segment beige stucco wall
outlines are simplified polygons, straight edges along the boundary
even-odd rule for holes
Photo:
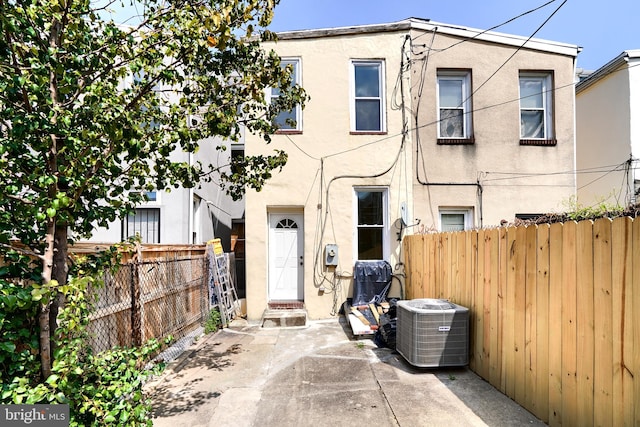
[[[562,210],[562,204],[575,194],[574,117],[574,56],[522,49],[495,76],[490,77],[515,51],[517,47],[479,41],[468,41],[448,50],[431,53],[423,73],[423,56],[414,56],[415,62],[404,72],[406,117],[410,129],[416,126],[412,116],[418,110],[418,134],[411,130],[402,143],[402,112],[394,107],[402,101],[399,90],[394,90],[400,71],[402,46],[408,31],[281,40],[272,47],[283,57],[301,58],[301,82],[311,98],[302,116],[302,134],[274,135],[271,145],[266,145],[254,136],[247,136],[246,154],[269,154],[276,147],[289,153],[289,162],[282,172],[274,176],[260,193],[249,191],[246,197],[247,279],[247,308],[249,320],[259,320],[268,302],[269,213],[286,211],[304,214],[304,302],[311,318],[325,318],[335,314],[344,300],[352,295],[352,274],[354,262],[354,186],[379,186],[388,188],[388,260],[396,273],[402,274],[402,255],[397,236],[403,201],[408,205],[408,222],[420,218],[420,226],[406,229],[405,234],[438,227],[439,208],[470,208],[474,215],[471,226],[498,225],[503,218],[511,222],[517,213],[542,213]],[[473,107],[474,145],[442,146],[436,145],[436,72],[437,68],[472,69]],[[350,63],[351,59],[383,59],[385,63],[386,121],[387,133],[383,135],[354,135],[350,133]],[[555,90],[553,106],[556,146],[519,146],[519,70],[552,72]],[[322,265],[322,251],[327,242],[339,245],[339,265],[335,270]],[[442,49],[461,40],[452,36],[437,35],[431,48]],[[471,185],[421,185],[416,178],[416,167],[430,183],[466,183]],[[430,35],[415,31],[410,35],[424,45],[430,43]],[[395,280],[390,296],[400,296],[400,288]],[[477,180],[483,185],[482,200],[478,196]],[[420,140],[421,150],[418,157],[416,139]],[[331,292],[319,292],[320,286]],[[317,253],[320,263],[314,263]]]
[[[433,183],[475,183],[479,181],[482,186],[482,201],[475,186],[425,186],[414,180],[414,212],[426,227],[439,228],[439,208],[452,207],[471,208],[474,215],[474,227],[498,225],[501,220],[513,221],[516,213],[544,213],[561,211],[575,190],[573,171],[575,165],[574,152],[574,57],[523,49],[510,59],[517,47],[478,41],[468,41],[449,48],[461,39],[437,33],[433,42],[424,74],[420,68],[427,54],[414,55],[412,87],[417,87],[419,80],[424,77],[424,87],[421,98],[413,91],[414,110],[419,103],[419,139],[422,154],[418,166],[421,181]],[[474,145],[437,145],[437,123],[436,77],[438,68],[471,70],[473,125]],[[555,89],[553,105],[556,146],[519,146],[519,71],[552,71]],[[412,36],[417,43],[429,46],[433,37],[431,32],[413,31]],[[428,51],[424,46],[413,50],[419,53]],[[550,175],[559,171],[565,174]]]
[[[631,122],[629,72],[621,67],[617,71],[604,77],[594,84],[576,94],[577,166],[578,170],[597,168],[598,173],[581,173],[577,174],[578,200],[581,205],[588,206],[604,202],[615,205],[619,202],[623,202],[626,191],[625,185],[625,173],[622,168],[608,174],[603,170],[612,169],[628,160],[631,153]]]
[[[352,241],[354,234],[354,186],[381,186],[389,188],[389,202],[388,223],[392,224],[400,215],[400,203],[411,199],[411,174],[412,154],[409,145],[402,146],[400,110],[393,110],[390,95],[398,76],[403,32],[281,41],[271,46],[283,57],[301,58],[301,83],[311,98],[302,114],[303,132],[297,135],[274,135],[271,145],[266,145],[254,136],[246,135],[246,154],[271,153],[276,147],[285,150],[289,156],[288,163],[281,173],[275,175],[259,193],[250,190],[246,197],[247,280],[247,309],[249,319],[259,319],[268,303],[268,212],[287,208],[304,214],[304,300],[310,319],[327,318],[340,309],[340,305],[351,293],[351,276],[354,262]],[[386,123],[386,135],[350,135],[350,63],[351,59],[381,59],[385,61]],[[326,243],[338,244],[339,248],[339,266],[327,269],[321,263],[314,266],[315,251],[322,251]],[[391,246],[389,260],[393,268],[397,264],[400,251],[395,232],[399,231],[391,224],[388,238]],[[390,168],[389,172],[376,178],[339,178],[346,175],[368,176],[378,174]],[[326,226],[321,236],[321,229],[326,217]],[[318,292],[322,285],[328,292]]]

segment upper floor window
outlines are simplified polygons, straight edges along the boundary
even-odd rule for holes
[[[301,114],[301,109],[298,103],[292,110],[286,111],[281,111],[275,119],[275,122],[279,129],[285,131],[302,131]],[[290,66],[292,70],[292,80],[293,84],[300,84],[300,59],[281,59],[281,66],[284,67]],[[272,88],[270,96],[272,100],[280,96],[280,88]]]
[[[520,140],[533,140],[550,141],[554,139],[553,130],[552,95],[552,79],[550,73],[529,73],[521,72],[519,78],[520,102]]]
[[[470,72],[466,71],[455,71],[439,70],[437,76],[438,121],[438,138],[457,141],[464,140],[470,140],[472,137],[470,76]],[[442,141],[444,144],[448,141]]]
[[[357,60],[359,61],[352,61],[352,89],[351,112],[351,130],[357,132],[385,132],[384,95],[384,61]]]

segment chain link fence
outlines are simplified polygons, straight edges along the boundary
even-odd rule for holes
[[[209,311],[206,255],[184,258],[124,263],[114,275],[106,271],[104,278],[104,286],[92,290],[96,300],[95,309],[90,319],[89,330],[90,340],[88,344],[97,352],[120,346],[128,346],[139,345],[151,338],[161,339],[170,335],[177,339],[182,338],[203,324]]]

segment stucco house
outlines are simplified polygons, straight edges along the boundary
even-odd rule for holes
[[[587,207],[604,203],[608,205],[626,206],[637,202],[637,196],[640,189],[640,173],[636,169],[640,151],[640,77],[640,50],[626,50],[576,84],[576,121],[577,197],[580,204]]]
[[[394,23],[278,33],[278,41],[264,47],[273,48],[295,72],[295,77],[311,97],[305,108],[285,113],[277,120],[282,125],[269,146],[246,134],[246,154],[269,154],[274,147],[285,150],[290,158],[284,170],[270,180],[261,192],[249,191],[246,196],[247,286],[247,310],[249,319],[259,319],[267,307],[290,301],[305,307],[310,318],[327,318],[337,313],[343,301],[353,295],[353,277],[355,261],[388,261],[395,277],[389,296],[402,297],[403,259],[401,241],[404,234],[438,230],[454,230],[500,224],[501,220],[553,211],[575,193],[574,118],[574,74],[578,46],[478,30],[413,18]],[[277,97],[277,87],[266,95]]]
[[[143,243],[178,244],[201,244],[215,237],[221,238],[225,250],[229,252],[232,233],[239,229],[244,220],[244,202],[234,201],[222,191],[216,182],[207,183],[202,182],[200,186],[191,189],[177,188],[170,191],[155,191],[147,193],[148,201],[137,207],[135,212],[122,221],[112,222],[108,228],[96,228],[90,240],[94,242],[117,242],[139,233]],[[230,149],[219,151],[215,147],[225,142],[214,139],[201,142],[200,149],[195,155],[177,151],[171,154],[172,160],[192,163],[200,160],[203,164],[228,165],[231,156],[244,151],[244,143],[232,144]]]

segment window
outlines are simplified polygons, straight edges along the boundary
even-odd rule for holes
[[[242,163],[244,159],[244,149],[238,149],[232,148],[231,153],[231,159],[230,168],[232,174],[243,175],[244,173],[244,168],[242,167]]]
[[[383,86],[384,76],[383,61],[352,61],[352,90],[351,121],[351,129],[356,132],[385,132],[384,101],[384,91]]]
[[[160,208],[137,208],[134,213],[128,215],[123,222],[122,233],[122,240],[138,235],[139,235],[142,243],[160,243]]]
[[[287,111],[281,111],[275,119],[275,123],[279,128],[280,130],[287,131],[298,131],[302,130],[301,121],[301,109],[299,104],[294,109]],[[300,59],[284,59],[280,61],[282,67],[291,66],[292,70],[292,82],[295,84],[300,84]],[[271,88],[271,99],[274,100],[280,96],[280,88]]]
[[[553,140],[552,115],[552,92],[551,75],[547,73],[521,73],[519,78],[520,100],[520,140]]]
[[[464,71],[438,71],[437,82],[438,114],[438,138],[452,140],[468,140],[472,138],[471,119],[471,109],[470,72]],[[449,141],[438,141],[442,143],[446,143]]]
[[[368,189],[364,188],[355,190],[357,223],[356,230],[356,248],[357,260],[382,260],[388,258],[387,239],[387,190],[378,188]]]
[[[460,208],[458,209],[454,208],[452,209],[441,209],[439,213],[440,215],[440,231],[445,232],[460,231],[469,229],[473,227],[472,210],[467,208]]]

